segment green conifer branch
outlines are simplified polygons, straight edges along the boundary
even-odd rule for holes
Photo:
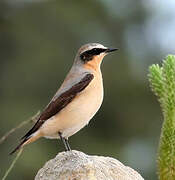
[[[170,55],[166,57],[166,58],[163,62],[161,67],[158,65],[154,65],[150,66],[149,71],[149,79],[152,91],[153,91],[158,98],[158,99],[160,103],[163,114],[164,120],[161,132],[159,147],[158,156],[158,171],[159,179],[162,180],[175,180],[175,57],[174,55]]]

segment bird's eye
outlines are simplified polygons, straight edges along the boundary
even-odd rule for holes
[[[89,51],[92,55],[98,55],[106,50],[107,49],[97,48],[93,48],[93,49]]]

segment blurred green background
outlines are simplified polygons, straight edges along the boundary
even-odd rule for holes
[[[175,47],[175,0],[127,0],[123,1],[115,0],[64,1],[32,0],[0,0],[0,116],[0,137],[9,130],[44,108],[59,87],[72,64],[77,49],[82,45],[91,42],[98,42],[110,47],[116,47],[121,50],[105,57],[102,67],[105,91],[105,96],[103,104],[100,110],[92,120],[88,126],[70,138],[70,143],[72,148],[90,154],[109,156],[116,158],[126,165],[130,166],[142,174],[145,179],[156,180],[156,157],[161,125],[163,120],[158,102],[150,90],[147,76],[148,72],[148,66],[154,63],[159,63],[168,53],[174,53]],[[49,140],[42,138],[35,143],[28,145],[7,179],[21,179],[29,180],[33,179],[37,172],[44,164],[48,160],[54,157],[59,152],[63,151],[63,147],[62,143],[55,140]],[[0,179],[12,161],[14,157],[7,154],[17,145],[20,138],[33,124],[29,124],[8,138],[4,143],[0,145]]]

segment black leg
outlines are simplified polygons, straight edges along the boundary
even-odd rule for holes
[[[62,136],[61,132],[58,132],[59,135],[61,140],[63,143],[65,147],[66,151],[70,151],[71,150],[69,145],[68,140],[63,137]]]
[[[70,144],[69,146],[68,139],[65,138],[66,146],[67,144],[68,151],[71,151]]]

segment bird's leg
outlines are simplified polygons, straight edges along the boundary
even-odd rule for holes
[[[58,132],[59,136],[65,147],[66,151],[70,151],[71,150],[69,144],[68,145],[68,140],[66,138],[62,137],[62,133],[60,132]]]
[[[67,144],[68,151],[71,151],[70,144],[69,146],[68,139],[65,138],[66,146]]]

